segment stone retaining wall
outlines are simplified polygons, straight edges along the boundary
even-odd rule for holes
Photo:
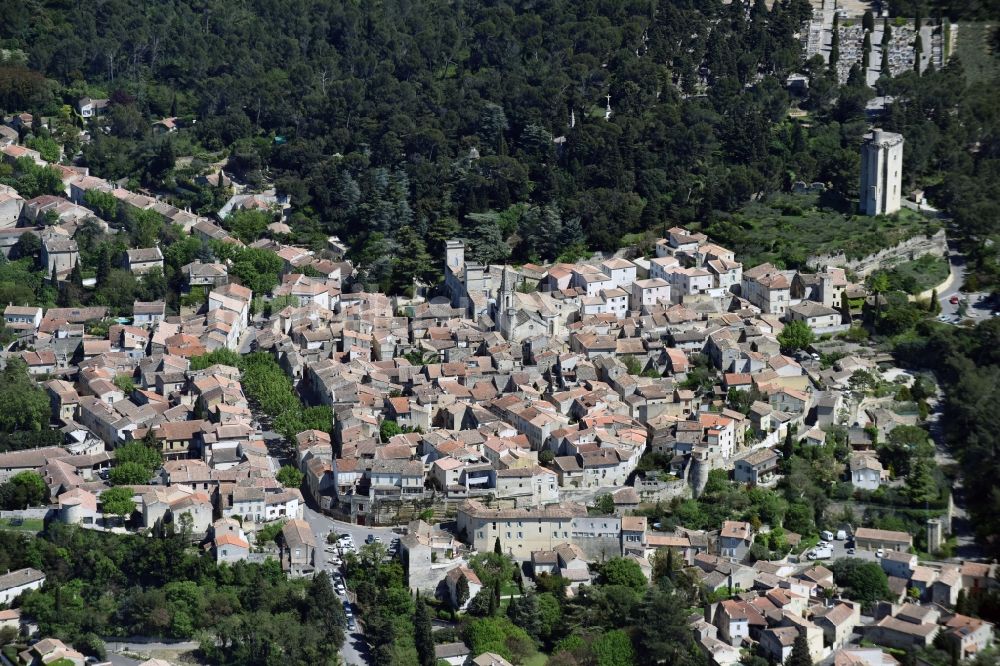
[[[910,261],[925,255],[946,256],[948,252],[946,231],[942,229],[931,236],[921,235],[913,237],[893,247],[883,249],[876,253],[859,259],[850,260],[843,254],[835,254],[815,255],[808,258],[806,264],[817,271],[826,266],[835,266],[844,268],[864,278],[874,271],[888,269],[899,263]]]

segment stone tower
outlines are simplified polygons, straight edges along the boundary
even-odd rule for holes
[[[901,193],[901,177],[904,139],[902,135],[874,128],[871,133],[864,135],[861,154],[860,212],[869,215],[888,215],[896,212],[900,209]]]
[[[454,270],[462,266],[464,262],[464,241],[456,239],[446,240],[446,266],[451,269]]]

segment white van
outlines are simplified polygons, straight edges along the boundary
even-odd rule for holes
[[[847,538],[847,534],[845,530],[838,530],[836,534],[836,539],[839,540],[846,540]]]
[[[808,559],[813,560],[831,558],[833,554],[832,547],[828,545],[826,546],[818,546],[807,554]]]
[[[829,531],[825,530],[821,532],[821,538],[826,541],[830,541],[834,539],[834,534]]]

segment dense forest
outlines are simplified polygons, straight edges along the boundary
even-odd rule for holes
[[[443,238],[464,235],[478,261],[544,260],[615,248],[639,234],[675,223],[702,224],[725,235],[727,216],[752,198],[786,189],[793,180],[824,181],[848,202],[858,191],[857,145],[867,126],[863,103],[875,93],[856,77],[840,88],[822,61],[803,63],[799,32],[812,10],[807,0],[723,4],[717,0],[668,0],[454,3],[435,0],[372,3],[184,0],[167,3],[114,0],[83,8],[73,3],[28,1],[11,8],[0,29],[6,60],[0,67],[0,108],[55,114],[85,95],[111,98],[109,134],[95,132],[80,158],[105,178],[129,178],[158,191],[171,189],[175,156],[186,154],[228,158],[227,171],[250,184],[273,183],[293,200],[292,226],[300,242],[315,242],[333,232],[349,242],[370,283],[396,290],[414,276],[434,282]],[[925,184],[971,234],[996,233],[996,119],[990,86],[967,87],[959,63],[942,72],[904,75],[879,87],[905,102],[894,106],[885,126],[908,134],[906,175],[909,184]],[[184,139],[152,137],[150,121],[176,115],[190,130]],[[783,84],[793,70],[810,76],[808,96],[793,100]],[[990,283],[991,255],[976,258]],[[804,119],[787,115],[792,102],[808,113]],[[209,206],[218,203],[205,196],[185,204]]]
[[[103,636],[145,635],[202,640],[201,655],[214,664],[251,664],[284,663],[337,664],[337,651],[343,640],[343,609],[325,572],[311,580],[287,578],[274,558],[262,564],[217,565],[190,544],[190,534],[170,533],[161,538],[100,533],[55,522],[38,538],[0,530],[0,569],[9,570],[30,566],[47,572],[46,586],[23,596],[20,604],[38,623],[42,634],[57,636],[71,642],[86,654],[104,658]]]
[[[992,555],[1000,555],[1000,487],[996,484],[1000,474],[1000,424],[997,417],[996,406],[1000,400],[1000,321],[994,318],[971,329],[941,326],[928,322],[921,323],[911,341],[897,346],[897,357],[917,367],[929,367],[935,371],[944,391],[944,410],[941,421],[946,441],[959,463],[963,488],[972,523],[978,535]]]

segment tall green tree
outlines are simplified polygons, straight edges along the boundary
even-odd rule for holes
[[[44,479],[38,473],[31,471],[24,471],[15,475],[8,481],[0,485],[0,507],[7,510],[16,510],[40,506],[48,502],[49,496],[49,491]]]
[[[135,511],[136,507],[133,497],[133,492],[131,488],[124,486],[119,486],[106,490],[101,494],[100,499],[101,508],[103,513],[117,516],[121,518],[125,518],[129,516]]]
[[[794,641],[792,650],[790,655],[785,662],[786,666],[813,666],[813,661],[810,655],[808,644],[806,639],[805,632],[800,630]]]
[[[831,41],[831,50],[829,56],[829,64],[831,69],[835,71],[836,66],[839,60],[840,53],[839,46],[840,42],[839,25],[839,15],[835,12],[833,17]]]
[[[415,605],[413,624],[414,628],[414,642],[419,659],[420,666],[432,666],[436,663],[434,642],[430,612],[424,599],[418,598]]]
[[[807,323],[801,320],[795,320],[787,323],[778,336],[778,341],[784,351],[792,352],[807,348],[814,342],[814,335]]]
[[[11,433],[18,431],[40,431],[50,422],[50,405],[45,391],[37,386],[29,374],[26,363],[18,357],[7,358],[6,366],[0,374],[0,432]]]

